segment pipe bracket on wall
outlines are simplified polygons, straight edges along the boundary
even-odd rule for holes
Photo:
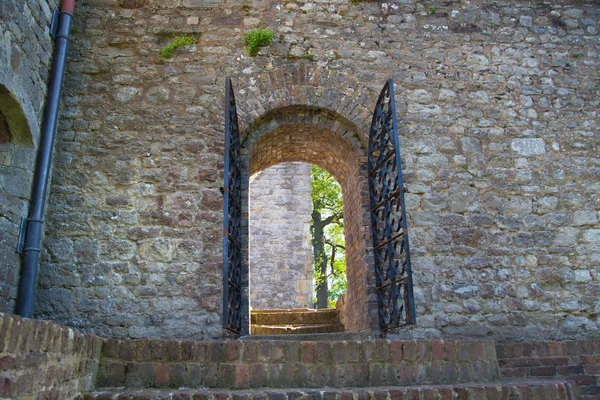
[[[59,22],[59,13],[58,8],[55,7],[53,11],[52,19],[50,29],[50,35],[52,39],[52,40],[56,40],[57,34],[58,34]]]
[[[25,240],[26,235],[27,221],[26,217],[21,217],[20,227],[18,239],[17,248],[16,250],[18,254],[22,255],[24,254]]]

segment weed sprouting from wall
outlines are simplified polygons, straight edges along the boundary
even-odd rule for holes
[[[182,35],[176,37],[167,45],[160,49],[159,54],[162,59],[167,59],[171,58],[175,50],[181,47],[190,45],[197,44],[199,37],[195,35]]]
[[[244,39],[247,47],[247,51],[250,56],[256,56],[261,48],[267,46],[272,42],[274,35],[272,30],[268,29],[258,29],[252,31],[246,35]]]

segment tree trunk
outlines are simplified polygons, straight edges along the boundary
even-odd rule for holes
[[[328,294],[327,269],[327,255],[325,254],[324,229],[329,222],[322,221],[321,214],[317,212],[313,212],[312,214],[314,234],[313,247],[313,253],[315,266],[315,271],[319,271],[321,276],[323,277],[323,281],[317,285],[317,299],[316,308],[318,309],[329,308]]]

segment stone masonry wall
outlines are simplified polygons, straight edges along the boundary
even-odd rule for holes
[[[312,206],[310,165],[301,163],[283,163],[267,169],[255,175],[250,181],[250,248],[249,253],[250,275],[250,306],[254,309],[276,309],[313,308],[313,262],[310,229]]]
[[[36,150],[39,138],[39,132],[53,47],[49,31],[53,8],[57,6],[59,0],[0,0],[0,312],[14,312],[18,284],[20,273],[20,257],[16,252],[17,241],[21,216],[27,216]]]
[[[70,328],[46,321],[27,319],[0,313],[0,399],[74,399],[83,392],[91,390],[95,384],[103,343],[102,338],[82,334]]]
[[[430,5],[419,1],[356,3],[340,0],[271,2],[226,0],[136,1],[82,0],[78,5],[58,154],[49,206],[47,234],[36,314],[87,330],[115,337],[199,338],[220,336],[221,296],[223,133],[224,78],[231,75],[236,93],[242,136],[262,121],[260,117],[286,107],[307,106],[335,115],[339,131],[351,125],[364,152],[372,110],[385,78],[395,79],[408,208],[418,326],[397,332],[401,337],[489,337],[503,340],[582,338],[599,332],[600,207],[599,108],[600,7],[596,1],[445,1]],[[276,39],[256,57],[247,57],[243,36],[258,26],[274,29]],[[176,33],[201,33],[198,44],[178,49],[170,60],[159,60],[158,52]]]

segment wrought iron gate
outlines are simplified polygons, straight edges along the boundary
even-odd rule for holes
[[[240,153],[241,145],[239,133],[237,113],[234,94],[230,78],[226,77],[226,86],[225,129],[225,142],[224,183],[223,191],[224,197],[224,238],[223,247],[224,251],[223,262],[223,327],[236,333],[241,333],[242,329],[242,256],[241,241],[242,199]]]
[[[393,82],[390,78],[386,83],[378,99],[374,113],[369,136],[368,155],[368,167],[370,202],[379,317],[380,327],[384,332],[400,326],[416,323],[409,245],[399,144]]]

